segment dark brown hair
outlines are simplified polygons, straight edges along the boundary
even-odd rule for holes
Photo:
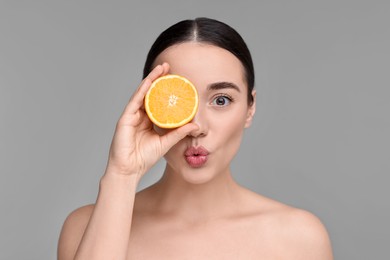
[[[161,33],[155,41],[148,53],[143,72],[143,77],[145,78],[153,68],[152,67],[153,63],[159,54],[169,47],[176,44],[192,41],[206,43],[220,47],[232,53],[240,60],[244,68],[246,81],[248,88],[248,103],[250,106],[253,102],[252,89],[253,91],[255,78],[253,64],[250,52],[245,42],[235,29],[224,23],[210,18],[197,18],[193,20],[183,20],[173,25]]]

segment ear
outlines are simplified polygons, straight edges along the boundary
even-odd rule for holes
[[[252,93],[253,98],[253,102],[248,108],[247,115],[245,123],[245,128],[247,128],[251,126],[252,122],[256,109],[256,90],[253,90]]]

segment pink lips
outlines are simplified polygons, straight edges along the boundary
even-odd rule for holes
[[[200,146],[201,147],[191,147],[186,150],[184,154],[187,162],[190,166],[194,168],[198,168],[204,165],[207,161],[209,152],[204,147]]]

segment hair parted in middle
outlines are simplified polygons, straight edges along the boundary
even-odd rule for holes
[[[152,67],[155,60],[159,54],[169,47],[178,44],[186,42],[194,42],[205,43],[222,48],[230,52],[238,58],[242,64],[244,68],[245,77],[248,89],[248,103],[250,106],[253,102],[252,92],[255,82],[255,78],[253,62],[250,52],[244,40],[236,30],[224,23],[213,19],[201,17],[193,20],[183,20],[173,25],[161,33],[156,39],[148,53],[143,72],[143,79],[147,76],[153,68]]]

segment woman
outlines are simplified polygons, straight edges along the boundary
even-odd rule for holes
[[[252,192],[240,186],[233,180],[229,166],[239,148],[244,129],[250,126],[255,112],[256,93],[254,89],[254,72],[250,53],[242,38],[234,29],[218,21],[204,18],[179,22],[168,29],[159,36],[149,52],[144,69],[144,79],[130,100],[118,122],[111,146],[106,171],[100,182],[99,194],[95,205],[91,205],[80,208],[70,214],[64,224],[59,241],[58,254],[59,259],[237,259],[333,259],[327,233],[320,221],[308,212],[290,207]],[[195,118],[189,123],[179,128],[167,131],[152,125],[143,108],[143,99],[152,82],[167,73],[181,75],[193,82],[199,92],[199,107]],[[155,184],[137,193],[136,188],[142,176],[164,155],[166,167],[162,178]]]

